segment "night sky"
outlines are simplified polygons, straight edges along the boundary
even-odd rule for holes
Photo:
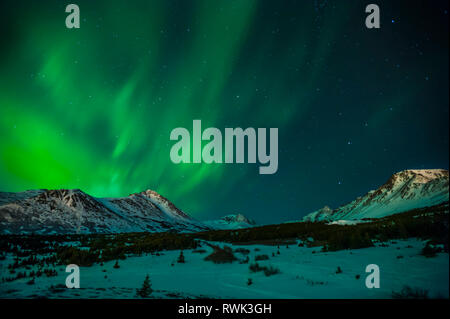
[[[297,219],[325,205],[335,208],[379,186],[398,170],[418,168],[448,168],[449,158],[449,64],[448,1],[254,1],[248,0],[74,1],[81,9],[81,29],[65,28],[65,1],[2,1],[0,12],[0,191],[15,191],[40,188],[79,188],[94,196],[124,196],[147,189],[156,190],[197,219],[213,219],[227,214],[240,212],[260,223],[272,223]],[[192,130],[193,119],[201,119],[203,128],[214,126],[224,131],[225,127],[277,127],[279,131],[279,167],[275,175],[259,175],[257,164],[173,164],[170,159],[170,131],[178,126]],[[366,29],[365,5],[377,3],[381,10],[381,29]]]

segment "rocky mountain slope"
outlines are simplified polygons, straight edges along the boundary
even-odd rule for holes
[[[413,209],[426,207],[444,203],[449,201],[449,174],[448,170],[438,169],[432,169],[428,170],[408,170],[402,171],[391,176],[387,182],[376,190],[371,191],[349,203],[333,210],[327,206],[304,217],[303,221],[327,221],[350,220],[358,220],[366,218],[378,218]]]
[[[168,200],[154,191],[149,190],[121,198],[97,198],[89,195],[80,190],[62,190],[38,190],[15,193],[0,192],[0,233],[22,234],[27,233],[39,233],[43,234],[54,233],[58,234],[65,233],[96,233],[139,232],[144,231],[155,232],[169,231],[184,232],[194,232],[210,229],[207,226],[191,218],[176,207]]]

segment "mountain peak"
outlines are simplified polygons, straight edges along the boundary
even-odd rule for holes
[[[0,192],[0,233],[11,233],[15,234],[38,233],[42,234],[55,233],[103,233],[151,231],[155,232],[168,231],[187,232],[207,230],[207,226],[196,221],[176,208],[170,201],[153,191],[148,191],[119,198],[100,198],[94,197],[78,189],[57,189],[53,190],[40,190],[17,193]]]
[[[448,170],[440,169],[409,169],[393,174],[390,179],[392,182],[396,183],[400,182],[401,183],[407,180],[412,180],[416,183],[427,183],[434,179],[441,178],[448,178],[449,174]]]
[[[179,209],[170,201],[166,198],[155,191],[148,189],[144,191],[139,193],[138,194],[142,195],[150,199],[152,202],[154,204],[162,211],[166,214],[176,218],[190,219],[192,218]]]
[[[305,221],[320,221],[353,220],[367,218],[378,218],[413,209],[426,207],[448,202],[449,198],[449,174],[448,170],[440,169],[409,169],[394,174],[389,178],[387,182],[377,189],[369,192],[366,195],[359,197],[353,201],[336,209],[332,210],[324,208],[307,215],[302,219]]]
[[[328,206],[324,206],[324,207],[316,211],[305,216],[303,220],[306,221],[311,221],[326,220],[333,212],[333,210]]]

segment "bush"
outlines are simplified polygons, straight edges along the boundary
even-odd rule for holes
[[[338,266],[336,272],[336,274],[339,274],[343,272],[341,268]]]
[[[254,273],[257,272],[263,271],[265,267],[262,267],[257,263],[256,262],[251,264],[250,263],[249,270]]]
[[[240,264],[247,264],[249,261],[249,256],[245,256],[247,257],[245,259],[240,261]]]
[[[423,249],[422,248],[421,254],[426,257],[428,258],[435,257],[436,255],[440,250],[439,248],[435,247],[429,242],[428,241]]]
[[[413,288],[408,286],[404,286],[400,292],[392,292],[392,297],[395,299],[428,299],[428,290],[419,288]]]
[[[269,259],[268,255],[264,255],[266,254],[262,255],[259,255],[255,256],[255,261],[267,260]]]
[[[373,246],[373,243],[369,236],[367,232],[363,234],[362,231],[348,232],[350,231],[339,231],[335,232],[332,232],[327,240],[327,244],[322,247],[322,251],[334,251],[346,249],[357,249],[371,247]]]
[[[149,277],[149,275],[146,275],[145,279],[141,288],[142,289],[137,289],[137,296],[142,297],[140,298],[145,298],[149,297],[152,292],[151,283]]]
[[[272,266],[267,267],[265,266],[261,266],[257,263],[256,262],[252,264],[250,264],[249,268],[250,272],[254,272],[252,273],[259,272],[264,272],[265,276],[269,276],[274,275],[280,273],[280,271],[279,269]]]
[[[97,262],[99,257],[99,253],[94,251],[86,250],[82,250],[75,247],[63,247],[57,250],[57,258],[60,264],[64,264],[66,265],[71,264],[75,264],[79,266],[91,266],[95,262]]]
[[[120,267],[117,260],[116,261],[116,262],[113,267],[113,268],[117,269],[120,268]]]
[[[251,278],[248,278],[247,283],[248,286],[252,285],[253,282]]]
[[[231,248],[225,246],[223,249],[219,247],[215,246],[214,249],[213,254],[212,252],[209,256],[205,257],[205,260],[214,262],[215,263],[231,263],[237,259],[233,254]]]
[[[281,273],[279,272],[281,271],[277,268],[270,266],[268,267],[264,267],[264,273],[266,277],[271,276],[277,274]]]

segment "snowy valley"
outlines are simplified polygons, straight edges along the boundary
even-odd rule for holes
[[[448,216],[448,170],[408,170],[393,175],[382,187],[334,210],[326,208],[308,215],[302,221],[269,225],[257,225],[250,219],[240,214],[226,216],[221,219],[202,222],[192,218],[158,193],[149,190],[121,198],[95,198],[79,190],[41,190],[0,194],[0,298],[142,298],[138,291],[148,274],[150,287],[147,298],[449,298]],[[381,285],[379,289],[368,289],[365,284],[366,268],[371,263],[380,267]],[[80,268],[80,289],[66,289],[65,282],[67,275],[65,266],[76,263]]]

